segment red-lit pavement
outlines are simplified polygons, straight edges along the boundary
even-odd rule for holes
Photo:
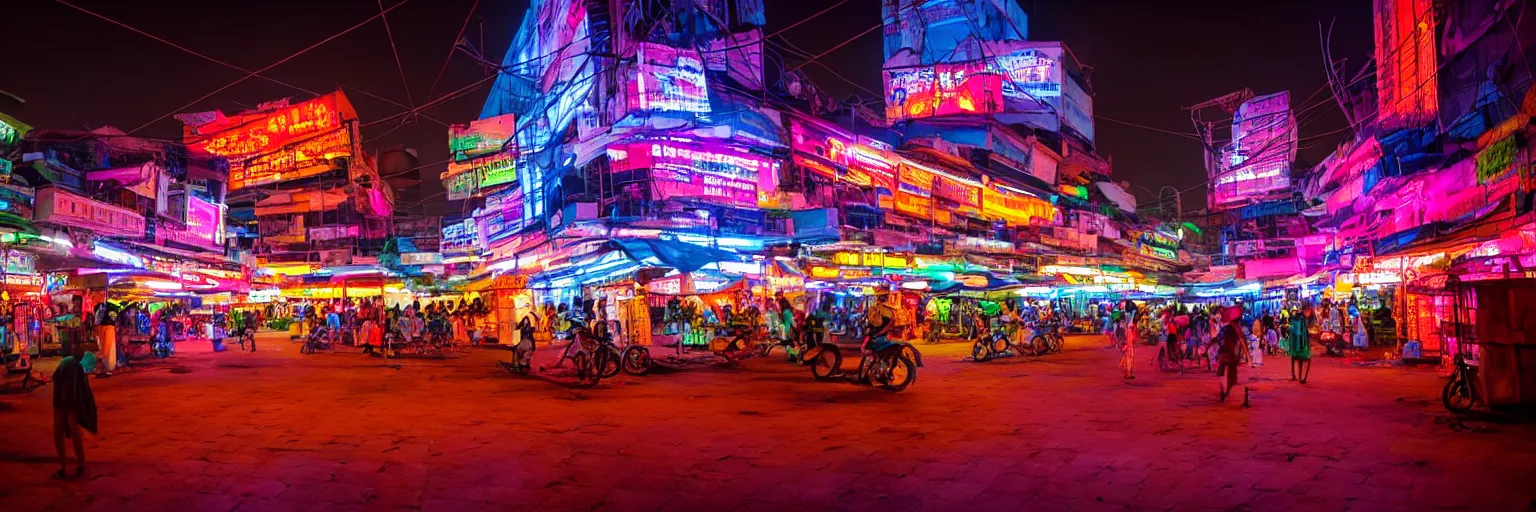
[[[1243,380],[1253,386],[1253,408],[1217,403],[1215,376],[1165,374],[1148,367],[1149,349],[1139,354],[1138,379],[1125,384],[1114,369],[1117,357],[1094,338],[1069,339],[1068,352],[1032,360],[1012,359],[980,364],[960,361],[967,345],[924,346],[927,365],[915,387],[901,394],[811,379],[807,370],[774,360],[752,360],[737,368],[615,379],[593,389],[572,390],[539,379],[512,377],[492,364],[506,352],[480,349],[453,360],[379,360],[348,353],[301,356],[292,342],[267,334],[258,353],[179,354],[175,371],[156,369],[94,381],[102,431],[86,441],[91,471],[84,480],[55,482],[48,391],[0,396],[0,501],[6,510],[448,510],[952,510],[1388,510],[1460,507],[1482,510],[1527,510],[1536,494],[1536,426],[1451,421],[1436,400],[1442,382],[1430,370],[1353,368],[1320,358],[1309,385],[1288,382],[1283,358],[1271,358],[1257,381],[1246,367]]]

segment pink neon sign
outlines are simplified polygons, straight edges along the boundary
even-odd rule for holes
[[[733,206],[756,207],[758,174],[777,171],[778,163],[768,158],[718,144],[664,141],[627,144],[608,149],[614,171],[650,168],[653,190],[662,198],[689,197],[719,201]]]

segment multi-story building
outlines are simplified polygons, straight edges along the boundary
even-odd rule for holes
[[[354,256],[377,253],[386,242],[394,192],[383,183],[375,169],[374,158],[361,150],[357,115],[344,94],[340,91],[299,103],[280,100],[261,104],[255,109],[228,116],[217,111],[178,115],[184,126],[184,141],[194,154],[218,156],[228,163],[228,200],[234,219],[256,223],[256,237],[242,239],[261,262],[308,264],[315,267],[351,265]]]
[[[1109,177],[1109,162],[1094,150],[1091,83],[1064,43],[1026,40],[1027,18],[1015,2],[944,3],[886,2],[885,112],[835,102],[791,69],[765,69],[760,1],[693,3],[665,12],[651,12],[631,3],[548,0],[531,5],[478,121],[453,133],[454,164],[444,176],[451,197],[478,201],[472,215],[444,221],[443,250],[484,253],[487,271],[517,271],[562,301],[575,293],[578,285],[603,281],[648,266],[680,267],[674,257],[693,245],[756,254],[834,253],[850,248],[899,256],[877,260],[918,263],[901,255],[923,253],[957,259],[981,250],[998,273],[1032,274],[1042,264],[1125,265],[1174,272],[1190,263],[1173,238],[1152,235],[1135,214],[1135,200]],[[645,240],[649,249],[624,251],[632,258],[611,257],[607,240]],[[711,266],[767,272],[765,266]]]

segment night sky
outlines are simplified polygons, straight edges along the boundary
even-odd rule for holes
[[[1259,1],[1020,0],[1029,20],[1030,39],[1065,41],[1083,63],[1092,67],[1099,151],[1114,159],[1114,177],[1153,190],[1165,185],[1197,189],[1184,197],[1187,211],[1204,204],[1201,148],[1194,140],[1104,120],[1108,118],[1179,132],[1193,131],[1185,107],[1247,86],[1260,94],[1290,89],[1294,107],[1325,84],[1318,26],[1336,20],[1331,51],[1356,70],[1370,58],[1372,32],[1369,0],[1263,2]],[[309,94],[255,77],[187,108],[182,106],[245,75],[50,0],[10,0],[5,9],[6,30],[0,32],[0,88],[28,100],[20,109],[1,102],[7,112],[39,128],[80,128],[110,125],[130,131],[164,114],[217,109],[230,112],[278,97],[308,98]],[[262,74],[320,93],[343,87],[365,123],[405,110],[360,90],[403,104],[424,103],[473,0],[408,0],[387,15],[410,90],[408,99],[383,24],[376,20]],[[251,70],[258,70],[379,13],[378,1],[73,1],[69,2],[209,56]],[[784,34],[793,45],[816,55],[880,22],[879,0],[853,0]],[[527,5],[527,0],[482,0],[463,35],[491,61],[500,62]],[[446,127],[423,117],[398,128],[393,121],[364,128],[368,149],[402,145],[419,149],[424,164],[446,158]],[[877,30],[823,58],[842,75],[872,91],[880,91],[881,38]],[[1347,134],[1307,139],[1346,126],[1326,90],[1306,106],[1328,102],[1301,115],[1302,160],[1316,163]],[[836,2],[832,0],[766,0],[770,33]],[[480,80],[487,71],[470,57],[456,52],[431,97],[435,98]],[[466,122],[477,117],[489,84],[425,112],[443,122]],[[838,98],[865,92],[814,65],[805,72]],[[135,134],[179,139],[180,123],[167,116]],[[1135,188],[1144,201],[1151,194]],[[385,8],[401,0],[383,0]]]

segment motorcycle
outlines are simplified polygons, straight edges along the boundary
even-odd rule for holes
[[[918,368],[922,366],[921,355],[910,343],[867,340],[861,347],[861,357],[858,369],[853,377],[857,382],[879,386],[888,391],[901,392],[915,382]],[[843,360],[840,347],[831,343],[823,343],[805,353],[805,359],[811,367],[813,377],[819,380],[827,380],[842,376],[841,364]]]

